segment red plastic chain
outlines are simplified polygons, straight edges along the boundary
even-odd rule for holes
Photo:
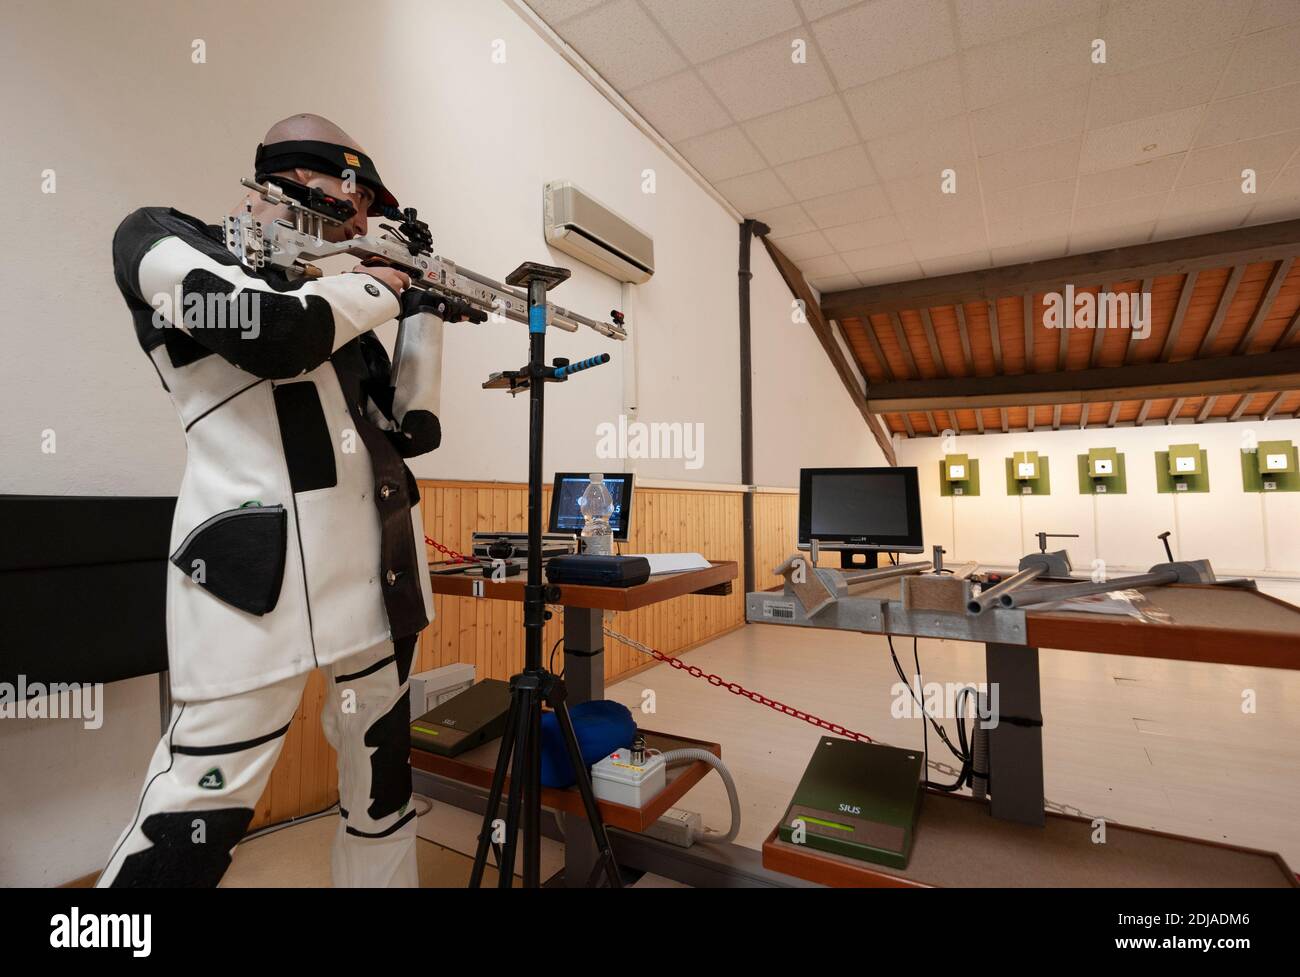
[[[465,563],[476,563],[479,562],[466,556],[441,544],[426,534],[425,539],[426,544],[432,547],[440,553],[449,558],[452,562]]]
[[[680,659],[672,658],[661,652],[607,630],[606,634],[649,655],[656,660],[694,677],[703,679],[713,686],[724,688],[732,693],[845,738],[867,743],[874,742],[871,737],[815,716],[754,691],[749,690],[735,682],[727,682],[718,675],[705,672],[697,666],[684,664]]]
[[[717,675],[705,672],[697,666],[687,664],[639,642],[611,633],[611,636],[649,655],[658,661],[694,677],[703,679],[713,686],[724,688],[734,694],[842,737],[865,743],[875,742],[868,735],[851,730],[768,697],[758,692],[749,690],[735,682],[728,682]],[[439,552],[457,562],[476,562],[443,545],[426,535],[425,542]]]

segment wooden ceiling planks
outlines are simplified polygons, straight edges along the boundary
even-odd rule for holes
[[[1095,327],[1055,328],[1045,321],[1048,292],[1039,290],[908,308],[893,308],[841,320],[845,341],[870,386],[920,381],[959,383],[966,378],[1075,373],[1085,370],[1259,354],[1300,344],[1300,262],[1290,255],[1268,260],[1252,253],[1251,260],[1213,268],[1202,260],[1188,270],[1105,281],[1073,290],[1092,297]],[[961,408],[958,396],[927,410],[922,400],[885,417],[890,432],[926,437],[949,430],[967,433],[1113,425],[1209,422],[1214,420],[1290,416],[1300,405],[1300,392],[1278,389],[1244,395],[1221,391],[1209,396],[1195,391],[1197,380],[1164,397],[1154,390],[1148,400],[1121,398],[1100,402],[1094,395],[1088,407],[1064,401],[1028,407]],[[1131,328],[1143,293],[1150,294],[1149,325],[1142,333]],[[1113,305],[1102,299],[1102,292],[1126,298]],[[881,408],[899,394],[881,392]]]

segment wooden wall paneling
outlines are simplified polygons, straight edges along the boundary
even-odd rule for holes
[[[632,538],[620,548],[624,553],[697,551],[713,559],[743,560],[742,493],[735,491],[638,488],[634,497]],[[435,620],[421,636],[413,671],[421,671],[458,662],[474,663],[479,678],[507,679],[523,665],[522,605],[511,602],[434,596]],[[319,810],[337,800],[336,757],[321,733],[320,711],[329,690],[321,673],[312,674],[266,791],[255,807],[254,828]],[[504,528],[522,532],[526,527],[526,487],[520,484],[423,481],[421,487],[424,526],[428,536],[459,552],[468,552],[473,532]],[[611,618],[610,626],[671,656],[744,623],[744,594],[738,585],[728,597],[689,596]],[[765,493],[756,498],[760,586],[773,586],[770,570],[794,549],[797,496]],[[607,683],[650,662],[646,656],[612,641],[605,646]],[[557,612],[544,630],[545,656],[562,636],[562,612]],[[544,511],[549,512],[549,487],[545,490]],[[431,551],[431,560],[443,558]]]

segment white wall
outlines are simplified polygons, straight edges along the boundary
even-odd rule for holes
[[[1078,533],[1081,539],[1054,541],[1068,549],[1075,568],[1086,570],[1094,559],[1103,559],[1112,571],[1144,570],[1166,557],[1156,534],[1170,529],[1175,556],[1180,559],[1210,558],[1218,576],[1257,576],[1263,589],[1289,600],[1300,600],[1300,493],[1245,493],[1242,488],[1240,452],[1246,438],[1300,442],[1300,421],[1287,419],[1252,424],[1156,425],[1133,428],[1044,431],[957,437],[946,445],[939,437],[903,440],[899,450],[899,464],[919,466],[926,544],[942,543],[950,563],[976,560],[988,565],[1012,566],[1020,556],[1037,548],[1035,531]],[[1207,450],[1210,493],[1156,493],[1154,453],[1176,443],[1196,443]],[[1076,457],[1094,447],[1115,447],[1126,456],[1127,495],[1079,495]],[[1040,497],[1007,496],[1004,459],[1020,449],[1048,455],[1052,494]],[[938,461],[947,453],[965,453],[980,460],[981,495],[977,497],[940,497]]]
[[[792,296],[764,247],[755,242],[751,262],[754,277],[751,283],[751,321],[755,443],[754,477],[757,484],[775,487],[797,487],[800,467],[875,466],[888,464],[828,358],[807,323],[794,321]]]
[[[169,205],[216,222],[240,197],[238,178],[251,175],[252,152],[269,123],[298,110],[329,115],[361,140],[389,184],[433,225],[437,249],[468,267],[501,279],[523,259],[573,267],[556,301],[597,317],[621,304],[618,284],[546,247],[541,230],[541,184],[570,178],[648,231],[656,241],[657,275],[639,293],[641,420],[705,424],[704,465],[689,470],[682,459],[636,462],[641,478],[734,484],[739,478],[737,226],[729,216],[505,6],[495,0],[402,0],[272,5],[256,0],[137,0],[125,5],[66,0],[8,0],[0,46],[2,183],[8,190],[8,250],[0,271],[0,333],[7,351],[0,369],[0,494],[174,494],[184,466],[184,439],[167,397],[138,345],[111,277],[110,240],[120,218],[140,205]],[[43,884],[96,870],[135,802],[157,721],[155,682],[143,678],[114,688],[104,730],[74,734],[41,720],[0,726],[0,884]],[[789,323],[789,294],[761,247],[756,247],[753,290],[757,478],[766,485],[796,485],[799,465],[878,461],[879,455],[810,332]],[[442,449],[412,465],[422,477],[522,480],[526,473],[526,402],[479,389],[488,372],[522,365],[528,349],[522,325],[455,327],[447,338]],[[547,468],[614,467],[596,459],[596,423],[617,418],[622,400],[621,345],[586,330],[548,335],[549,353],[577,358],[608,350],[617,362],[548,389]],[[645,169],[656,171],[657,193],[641,192]],[[206,42],[206,64],[190,61],[195,39]],[[57,193],[40,192],[46,169],[56,173]],[[55,431],[57,452],[40,451],[44,431]],[[505,63],[492,63],[495,42],[504,42]]]

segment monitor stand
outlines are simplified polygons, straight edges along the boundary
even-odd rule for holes
[[[840,569],[876,569],[879,565],[879,550],[870,549],[841,549],[840,554]]]

